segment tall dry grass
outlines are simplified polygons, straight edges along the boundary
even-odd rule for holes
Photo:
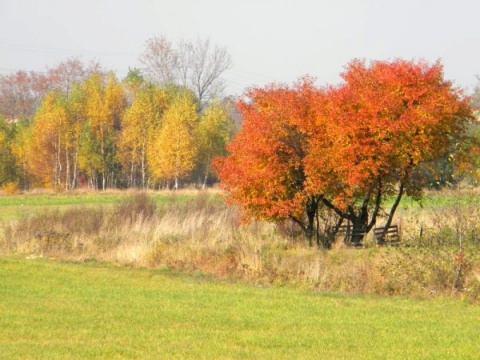
[[[290,230],[286,236],[285,226],[256,222],[245,225],[239,224],[236,210],[202,192],[192,201],[158,205],[145,194],[137,194],[112,208],[79,207],[61,212],[48,212],[5,224],[0,245],[3,252],[58,257],[80,260],[108,261],[132,266],[165,267],[188,271],[193,271],[254,282],[260,284],[292,284],[309,287],[322,291],[412,296],[461,296],[477,300],[480,294],[480,258],[476,234],[480,221],[475,223],[475,211],[469,209],[462,215],[460,208],[440,214],[442,221],[432,219],[430,227],[425,227],[420,237],[417,223],[405,217],[401,220],[404,246],[393,248],[378,248],[371,246],[364,249],[349,249],[339,244],[329,251],[309,247]],[[463,236],[462,248],[458,243],[457,236]],[[447,236],[446,227],[453,231]],[[370,238],[366,244],[373,244]]]

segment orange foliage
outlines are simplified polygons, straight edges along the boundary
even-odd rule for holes
[[[323,202],[339,216],[369,230],[375,223],[378,212],[385,195],[397,195],[399,202],[404,191],[420,197],[424,181],[419,170],[424,165],[449,153],[462,138],[467,124],[472,118],[472,111],[461,91],[443,79],[443,70],[440,63],[429,65],[423,62],[398,60],[391,62],[376,61],[368,65],[361,61],[352,61],[342,75],[344,84],[319,90],[308,77],[293,86],[271,85],[264,88],[253,88],[246,93],[247,99],[237,105],[244,119],[243,127],[228,148],[230,155],[216,160],[216,168],[222,184],[228,191],[230,201],[241,206],[247,218],[268,219],[284,219],[291,216],[300,224],[318,204]]]
[[[214,164],[224,187],[229,190],[231,202],[241,205],[248,217],[252,216],[261,219],[284,219],[289,215],[300,216],[303,211],[303,206],[308,196],[303,187],[305,176],[303,169],[303,160],[308,150],[308,129],[312,128],[317,114],[314,105],[322,93],[314,87],[310,79],[304,79],[292,87],[276,85],[272,85],[264,89],[258,88],[251,89],[246,95],[248,99],[238,103],[238,108],[243,118],[243,127],[228,147],[229,157],[217,158]]]

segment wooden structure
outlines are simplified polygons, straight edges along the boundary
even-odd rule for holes
[[[366,230],[365,228],[357,229],[356,228],[354,232],[353,226],[350,222],[345,225],[341,225],[337,227],[336,228],[335,226],[333,230],[336,236],[342,236],[343,238],[344,243],[350,246],[360,247],[364,246],[362,242],[352,242],[352,238],[363,238],[366,234]]]
[[[392,225],[387,228],[383,227],[380,227],[374,228],[373,232],[377,245],[394,245],[399,243],[400,239],[400,237],[397,225]]]

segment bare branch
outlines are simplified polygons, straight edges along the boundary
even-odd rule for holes
[[[219,46],[212,47],[209,40],[192,42],[182,41],[176,47],[164,37],[156,37],[147,41],[147,45],[144,54],[140,57],[140,61],[144,67],[144,71],[151,80],[162,86],[173,83],[182,86],[186,87],[193,91],[202,108],[212,98],[220,95],[224,88],[223,80],[222,82],[221,75],[232,66],[231,59],[225,48],[217,47]]]

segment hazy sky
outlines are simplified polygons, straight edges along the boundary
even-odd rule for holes
[[[139,67],[138,58],[144,49],[147,39],[162,35],[175,42],[182,40],[210,39],[214,44],[226,47],[233,60],[233,68],[224,75],[228,85],[227,93],[240,95],[246,87],[275,81],[291,83],[301,76],[309,74],[317,78],[319,84],[334,84],[339,82],[339,74],[347,63],[354,58],[391,60],[397,58],[415,59],[422,58],[432,62],[440,58],[445,67],[445,77],[470,91],[477,82],[476,75],[480,73],[480,0],[330,0],[196,0],[75,0],[0,0],[0,75],[19,70],[45,70],[70,57],[77,57],[84,61],[95,59],[106,69],[115,70],[120,79],[125,76],[129,67]]]

